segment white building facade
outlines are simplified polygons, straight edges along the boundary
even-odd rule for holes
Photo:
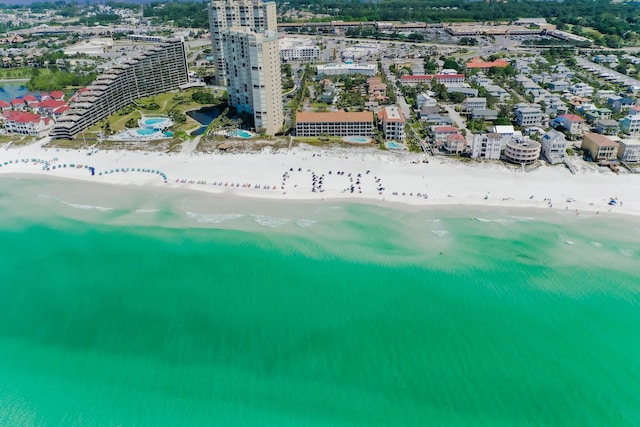
[[[263,34],[252,31],[245,27],[232,27],[221,32],[223,49],[223,54],[225,58],[228,98],[229,105],[233,107],[239,112],[245,112],[253,115],[256,131],[272,135],[281,130],[284,119],[282,100],[282,90],[281,65],[277,33],[268,31]]]
[[[253,30],[257,32],[270,31],[277,31],[277,27],[276,6],[275,2],[262,2],[262,0],[218,0],[210,2],[208,10],[209,14],[210,31],[212,43],[212,52],[214,59],[214,64],[216,75],[216,81],[218,85],[226,85],[226,73],[224,53],[222,43],[222,32],[226,29],[233,27],[245,27]]]
[[[471,158],[482,158],[486,159],[499,160],[502,147],[502,136],[495,133],[489,133],[487,134],[475,134],[473,139],[471,153]]]

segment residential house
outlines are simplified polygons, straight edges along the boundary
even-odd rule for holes
[[[630,163],[635,163],[640,162],[640,141],[623,141],[625,140],[619,142],[619,146],[618,157],[622,161]]]
[[[612,96],[608,97],[607,102],[608,106],[614,111],[618,111],[629,108],[637,104],[634,99],[629,97],[624,97],[616,95]]]
[[[426,93],[421,93],[416,96],[416,105],[418,109],[421,109],[426,106],[427,107],[433,107],[437,106],[437,100]]]
[[[483,110],[487,108],[487,99],[483,97],[469,97],[464,100],[462,105],[464,113],[472,113],[476,110]]]
[[[15,98],[10,101],[13,110],[20,111],[26,111],[28,106],[24,100],[20,98]]]
[[[597,120],[595,123],[595,132],[606,135],[616,135],[620,130],[618,122],[614,120],[608,119],[610,120]]]
[[[533,126],[541,126],[543,117],[542,112],[539,106],[521,106],[516,108],[514,113],[515,121],[518,126],[526,127]]]
[[[541,144],[536,141],[526,138],[512,138],[506,142],[504,154],[507,161],[519,164],[530,164],[537,161],[541,152]]]
[[[594,100],[600,102],[605,101],[610,97],[616,95],[615,91],[611,90],[598,90],[593,97]]]
[[[549,85],[549,90],[553,92],[560,92],[567,91],[569,88],[569,83],[563,80],[558,80],[551,82]]]
[[[49,94],[52,99],[57,100],[64,100],[64,92],[60,91],[53,91]]]
[[[592,160],[593,161],[599,163],[607,163],[616,159],[619,147],[618,143],[603,135],[595,133],[588,133],[583,138],[582,145],[582,149],[588,152]]]
[[[443,147],[445,151],[449,154],[460,154],[464,152],[467,148],[467,143],[465,138],[461,133],[457,133],[448,136],[444,142]]]
[[[34,96],[29,94],[22,96],[23,101],[26,103],[29,108],[34,108],[39,103],[38,99]]]
[[[561,127],[565,129],[569,134],[574,135],[582,135],[586,130],[585,119],[581,117],[574,114],[565,114],[558,116],[551,121],[551,126],[555,129]]]
[[[467,97],[477,97],[478,93],[478,89],[472,88],[467,84],[445,84],[447,93],[461,93]]]
[[[434,126],[438,126],[453,127],[454,121],[452,118],[435,113],[424,116],[424,121],[433,125]]]
[[[493,121],[497,119],[498,117],[498,112],[497,110],[489,109],[474,109],[471,115],[472,120],[482,120]]]
[[[1,100],[0,101],[0,112],[3,112],[10,111],[12,108],[11,104],[5,101]]]
[[[569,87],[568,89],[571,94],[581,97],[590,97],[593,95],[594,89],[590,85],[580,82],[582,83],[577,83]]]
[[[611,109],[605,108],[596,108],[585,113],[585,117],[588,123],[594,123],[600,120],[607,120],[611,119],[612,113]]]
[[[397,106],[385,106],[378,114],[378,118],[380,121],[384,139],[387,140],[392,140],[400,142],[403,142],[405,137],[404,129],[406,122],[405,117]]]
[[[433,141],[436,145],[440,145],[445,142],[451,135],[459,134],[461,132],[458,128],[451,126],[437,126],[433,125],[435,126],[431,126],[431,132],[433,136]]]
[[[541,151],[542,153],[549,163],[554,164],[563,163],[566,153],[567,141],[564,134],[556,130],[550,130],[541,137]]]
[[[504,102],[510,100],[511,96],[509,92],[503,88],[497,85],[493,84],[488,84],[484,86],[487,91],[489,95],[495,98],[500,102]]]
[[[4,120],[4,126],[7,133],[14,133],[23,135],[42,136],[46,130],[48,130],[53,123],[51,119],[47,117],[43,117],[38,114],[20,111],[10,111],[3,114]]]
[[[497,160],[500,159],[500,154],[502,147],[502,137],[500,134],[492,133],[486,134],[474,134],[471,151],[471,158],[481,158]]]
[[[635,106],[630,108],[627,116],[619,120],[620,128],[621,131],[631,135],[640,134],[640,106]]]

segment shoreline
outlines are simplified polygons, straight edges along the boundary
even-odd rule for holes
[[[372,204],[398,209],[422,209],[437,206],[467,206],[471,208],[522,208],[597,214],[611,213],[640,217],[640,198],[636,196],[640,183],[640,174],[621,174],[590,168],[573,175],[563,166],[542,166],[530,172],[518,171],[496,163],[464,163],[446,158],[430,157],[430,163],[421,163],[425,154],[384,152],[375,148],[320,148],[300,145],[289,150],[268,148],[253,153],[171,154],[152,152],[46,149],[41,147],[42,141],[27,146],[7,147],[0,151],[0,175],[26,174],[44,177],[53,177],[113,185],[168,188],[252,199],[348,202]],[[616,206],[607,205],[612,197],[619,201]]]

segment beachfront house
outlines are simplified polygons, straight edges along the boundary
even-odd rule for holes
[[[623,141],[619,141],[619,145],[618,158],[622,161],[629,163],[635,163],[640,162],[640,141],[630,140]]]
[[[541,153],[550,164],[556,164],[563,163],[566,153],[567,141],[563,133],[556,130],[550,130],[541,137]]]
[[[619,145],[618,143],[603,135],[595,133],[589,133],[583,136],[582,149],[588,153],[592,161],[594,162],[606,164],[616,159],[618,153]]]
[[[404,141],[405,136],[404,129],[406,122],[405,117],[397,106],[385,106],[378,114],[378,118],[380,122],[384,139],[387,140],[391,140],[400,142]]]
[[[528,138],[512,138],[506,142],[504,154],[507,161],[518,164],[530,164],[537,161],[541,152],[541,144]]]
[[[568,89],[570,93],[576,96],[582,97],[589,98],[593,95],[594,89],[590,85],[580,82],[582,83],[577,83],[569,87]]]
[[[461,154],[467,149],[467,145],[465,137],[461,133],[457,133],[448,136],[444,142],[442,146],[447,154]]]
[[[33,113],[20,111],[11,111],[3,114],[4,122],[4,126],[7,133],[11,133],[23,135],[38,136],[42,136],[51,126],[53,122],[50,118],[41,116]]]
[[[499,160],[502,147],[502,135],[495,133],[489,133],[485,134],[475,134],[473,139],[471,151],[471,157],[475,159],[480,158],[496,160]]]
[[[634,106],[629,109],[627,116],[619,120],[620,130],[623,132],[631,135],[640,134],[640,106]]]
[[[433,142],[438,146],[440,146],[447,141],[448,137],[452,135],[459,134],[460,130],[456,127],[450,126],[431,126],[431,133],[433,137]]]

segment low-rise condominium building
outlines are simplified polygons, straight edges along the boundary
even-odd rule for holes
[[[337,111],[335,112],[298,112],[296,115],[296,136],[304,137],[315,136],[372,136],[374,129],[374,117],[372,112],[353,112]]]

